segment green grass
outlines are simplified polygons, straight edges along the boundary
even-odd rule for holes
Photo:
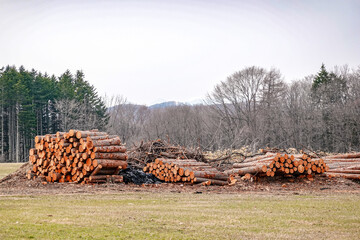
[[[360,195],[340,195],[312,196],[286,195],[282,196],[270,195],[193,194],[187,193],[122,193],[111,195],[68,195],[46,196],[6,196],[0,197],[0,239],[100,239],[242,239],[246,238],[255,239],[358,239],[360,235]]]
[[[20,166],[24,164],[25,163],[0,163],[0,179],[1,179],[11,173],[17,170]]]

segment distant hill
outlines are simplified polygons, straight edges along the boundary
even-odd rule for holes
[[[180,102],[172,101],[168,101],[155,104],[148,106],[149,109],[161,109],[169,107],[185,105],[189,105],[189,106],[201,104],[203,103],[199,100],[196,100],[196,101],[184,103]],[[137,108],[143,107],[146,105],[141,105],[129,103],[125,104],[130,107]],[[116,106],[111,106],[113,107],[108,108],[108,111],[112,111]]]
[[[149,109],[159,109],[169,107],[176,106],[187,105],[191,106],[196,105],[203,104],[203,100],[199,99],[197,99],[189,102],[185,102],[168,101],[155,104],[149,106]]]
[[[168,102],[164,102],[155,104],[149,106],[149,109],[159,109],[169,107],[180,105],[182,105],[182,103],[180,103],[173,101],[166,101]]]

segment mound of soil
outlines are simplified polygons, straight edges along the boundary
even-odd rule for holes
[[[4,186],[5,185],[12,185],[21,182],[25,180],[29,180],[26,178],[26,174],[27,172],[31,167],[29,162],[28,162],[26,163],[25,163],[17,170],[13,173],[9,174],[10,175],[3,177],[5,178],[0,179],[0,184]]]

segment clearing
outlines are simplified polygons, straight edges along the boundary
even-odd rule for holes
[[[285,183],[275,181],[258,183],[246,182],[233,186],[191,186],[176,184],[165,184],[142,186],[130,184],[111,184],[95,185],[63,184],[57,183],[44,185],[40,182],[26,180],[21,174],[10,181],[0,183],[0,239],[76,239],[80,238],[91,239],[238,239],[246,238],[255,239],[358,239],[360,235],[360,193],[359,184],[351,181],[320,178],[312,182],[306,181]],[[9,164],[0,164],[1,173],[12,172]]]
[[[20,166],[24,164],[25,163],[0,163],[0,179],[1,179],[11,173],[17,170]]]

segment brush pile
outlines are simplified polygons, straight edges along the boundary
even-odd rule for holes
[[[229,183],[233,183],[234,179],[219,171],[208,164],[203,162],[200,162],[194,159],[175,159],[157,158],[152,162],[147,164],[143,169],[144,172],[152,173],[154,175],[159,179],[166,182],[172,182],[195,183],[200,183],[203,185],[228,185]]]
[[[327,176],[332,177],[339,177],[356,180],[360,180],[360,154],[359,152],[357,153],[352,153],[337,155],[332,155],[324,157],[325,162],[329,168],[329,169],[326,173]]]
[[[136,146],[128,151],[128,157],[129,155],[128,161],[132,166],[142,170],[146,165],[148,163],[154,162],[158,158],[181,159],[195,159],[200,161],[204,161],[204,156],[200,149],[188,149],[184,147],[179,146],[175,146],[168,143],[159,139],[158,140],[146,142],[141,142],[139,146]]]
[[[267,154],[245,159],[242,163],[233,163],[233,169],[224,172],[230,175],[237,175],[244,176],[249,179],[251,175],[255,175],[259,177],[274,177],[275,175],[279,175],[287,177],[293,176],[308,175],[318,174],[323,173],[328,170],[328,167],[323,159],[313,159],[305,154],[298,154],[292,155],[268,152]]]
[[[123,178],[118,175],[121,169],[127,169],[127,159],[126,148],[122,145],[119,137],[109,135],[105,132],[100,132],[96,130],[86,131],[71,130],[68,132],[58,132],[55,134],[50,134],[35,137],[35,148],[31,149],[29,155],[29,161],[32,165],[31,169],[27,173],[27,179],[33,179],[40,177],[47,182],[63,182],[88,183],[122,182]]]

